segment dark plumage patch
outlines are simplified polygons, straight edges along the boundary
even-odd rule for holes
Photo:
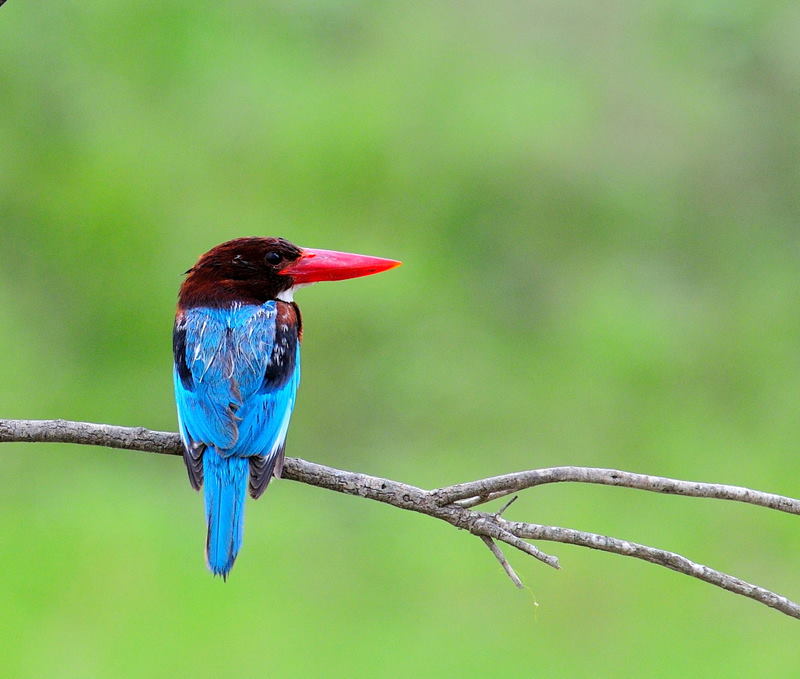
[[[190,443],[189,447],[184,446],[183,456],[191,486],[196,490],[200,489],[203,483],[204,476],[203,469],[203,461],[202,459],[206,446],[200,443]]]
[[[188,390],[193,390],[193,380],[191,371],[187,363],[186,356],[186,329],[184,320],[180,318],[176,320],[173,332],[173,347],[174,359],[180,380],[184,388]]]
[[[292,302],[291,305],[295,313],[297,333],[298,341],[302,341],[303,337],[303,326],[302,315],[299,307],[296,302]]]
[[[279,477],[282,472],[285,449],[285,443],[277,450],[275,454],[269,457],[258,455],[249,457],[249,493],[252,498],[256,499],[260,497],[266,489],[272,477]]]
[[[262,393],[280,388],[292,377],[296,366],[298,335],[298,315],[294,304],[283,302],[277,302],[277,311],[275,336],[272,352],[264,374],[264,379],[260,391]]]

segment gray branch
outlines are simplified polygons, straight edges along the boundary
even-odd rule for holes
[[[800,500],[737,486],[678,480],[671,478],[647,475],[611,469],[564,466],[524,471],[451,486],[432,491],[440,504],[445,505],[456,502],[463,507],[472,507],[526,489],[545,484],[563,482],[573,482],[625,487],[660,493],[736,501],[765,507],[792,514],[800,514]]]
[[[337,469],[296,458],[286,458],[282,478],[351,495],[362,497],[431,516],[478,536],[490,549],[514,583],[519,586],[521,582],[495,542],[503,542],[555,568],[559,567],[558,559],[541,551],[526,540],[541,540],[576,545],[636,558],[665,567],[752,599],[795,618],[800,618],[800,606],[784,596],[688,559],[675,553],[615,538],[567,528],[506,520],[501,515],[506,508],[495,514],[470,509],[484,502],[545,483],[566,482],[590,483],[626,487],[655,492],[738,501],[800,515],[800,500],[736,486],[693,482],[608,469],[573,467],[558,467],[520,472],[431,490],[427,490],[392,480]],[[140,427],[126,427],[59,420],[0,420],[0,442],[51,442],[84,444],[172,455],[182,455],[180,439],[176,433],[153,431]]]

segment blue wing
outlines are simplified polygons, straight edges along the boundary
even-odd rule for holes
[[[263,491],[274,471],[279,474],[285,441],[299,380],[299,347],[297,323],[286,322],[275,300],[261,305],[240,305],[224,309],[199,307],[188,309],[176,321],[174,336],[175,365],[174,382],[180,429],[190,481],[198,489],[203,481],[203,454],[210,449],[223,458],[233,457],[250,458],[250,492],[256,497]],[[288,320],[297,318],[292,310]]]

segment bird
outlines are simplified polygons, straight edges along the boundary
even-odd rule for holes
[[[206,563],[212,573],[226,580],[242,545],[244,508],[247,491],[254,500],[261,496],[272,478],[281,476],[287,435],[300,378],[300,344],[303,332],[302,317],[293,296],[297,289],[321,281],[336,281],[379,273],[402,264],[396,260],[322,249],[302,248],[280,237],[247,237],[226,241],[203,254],[187,272],[180,288],[173,331],[174,387],[183,457],[191,486],[196,490],[203,488],[207,528]]]

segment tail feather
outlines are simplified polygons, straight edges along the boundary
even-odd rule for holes
[[[242,543],[245,498],[248,486],[249,466],[247,458],[231,457],[223,457],[210,448],[203,456],[204,493],[208,528],[206,547],[206,556],[209,569],[216,575],[220,575],[225,579],[232,567]]]

